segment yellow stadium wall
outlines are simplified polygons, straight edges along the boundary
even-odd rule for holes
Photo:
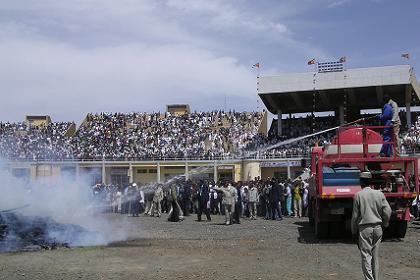
[[[248,181],[252,180],[256,177],[261,177],[261,172],[260,163],[258,162],[244,162],[243,167],[243,173],[242,180],[244,181]]]
[[[151,170],[155,170],[156,172],[156,166],[143,166],[139,167],[133,167],[133,182],[140,183],[148,183],[157,182],[157,173],[150,173]],[[139,170],[146,170],[147,173],[138,173]]]

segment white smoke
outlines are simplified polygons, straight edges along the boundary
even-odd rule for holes
[[[68,224],[82,227],[86,230],[80,231],[80,236],[73,236],[79,234],[72,227],[68,227],[69,232],[66,232],[65,227],[47,229],[49,235],[61,242],[66,242],[73,246],[81,246],[104,245],[114,241],[124,240],[128,237],[124,226],[115,226],[106,214],[104,215],[99,211],[104,209],[103,205],[96,204],[92,193],[92,189],[85,177],[76,180],[63,176],[46,178],[29,182],[13,177],[5,168],[0,168],[0,211],[6,211],[10,210],[23,216],[51,219],[56,222],[62,224]]]

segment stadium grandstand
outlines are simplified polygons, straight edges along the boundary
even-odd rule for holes
[[[402,130],[402,153],[417,153],[420,149],[420,120],[411,107],[419,104],[420,89],[413,70],[409,65],[357,69],[328,71],[260,77],[258,81],[258,93],[268,110],[278,117],[268,124],[268,112],[240,112],[230,111],[190,112],[189,105],[168,105],[165,113],[89,113],[77,128],[75,122],[53,122],[49,116],[27,116],[24,122],[14,123],[0,123],[0,156],[8,160],[7,164],[14,175],[28,179],[63,174],[70,176],[88,175],[93,183],[124,184],[130,182],[160,182],[177,175],[186,174],[196,167],[211,166],[203,175],[214,179],[250,180],[256,177],[293,177],[304,169],[312,146],[328,144],[335,131],[297,141],[271,149],[265,147],[287,140],[331,128],[361,118],[363,112],[373,115],[372,109],[380,109],[382,105],[382,95],[389,94],[402,107],[400,113],[405,130]],[[379,121],[372,118],[371,123],[379,125]]]

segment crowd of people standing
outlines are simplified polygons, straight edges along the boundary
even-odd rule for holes
[[[197,221],[201,221],[204,214],[207,221],[211,221],[211,215],[224,215],[226,225],[240,223],[240,219],[245,217],[254,220],[258,217],[268,220],[276,220],[280,221],[285,217],[302,217],[307,215],[308,203],[308,183],[300,177],[293,181],[289,179],[281,180],[274,178],[263,180],[259,178],[246,182],[233,182],[229,181],[215,182],[210,180],[186,181],[177,181],[168,185],[161,184],[145,185],[140,185],[133,183],[126,186],[110,186],[98,184],[93,187],[93,194],[95,198],[102,206],[104,211],[134,216],[144,215],[161,217],[163,213],[168,213],[169,221],[179,221],[193,214],[197,214]]]

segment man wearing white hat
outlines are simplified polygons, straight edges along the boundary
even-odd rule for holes
[[[362,268],[365,280],[375,280],[379,279],[379,248],[383,234],[382,227],[388,227],[391,214],[391,209],[387,200],[381,191],[372,189],[370,186],[372,176],[370,172],[361,172],[360,177],[360,183],[362,190],[357,193],[354,198],[352,218],[351,221],[351,229],[353,234],[359,233],[358,239],[359,239],[358,245],[361,253],[362,263]]]

